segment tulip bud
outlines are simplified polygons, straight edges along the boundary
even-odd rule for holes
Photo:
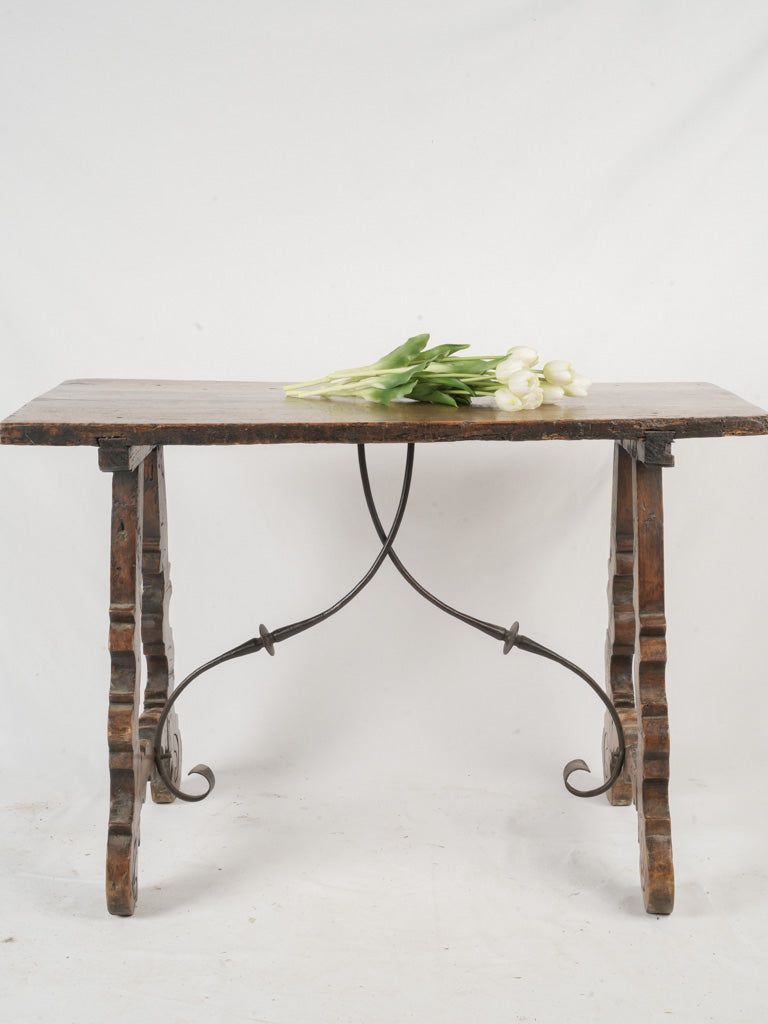
[[[527,346],[515,346],[508,350],[508,356],[521,361],[526,368],[532,367],[539,360],[538,352]]]
[[[580,374],[574,373],[571,382],[563,387],[565,395],[572,397],[584,397],[588,394],[588,390],[592,382],[588,377]]]
[[[543,403],[543,391],[541,387],[534,387],[528,391],[525,395],[520,396],[523,404],[523,409],[530,410],[538,408]]]
[[[506,387],[495,391],[495,400],[498,407],[504,411],[512,412],[521,410],[523,407],[523,402],[518,396],[510,391]]]
[[[513,356],[509,356],[497,365],[496,372],[496,376],[500,381],[505,382],[513,374],[519,371],[527,369],[527,365],[519,358]]]
[[[505,383],[508,390],[521,397],[532,389],[538,387],[538,378],[536,374],[529,370],[518,370],[507,377]]]
[[[563,387],[545,382],[539,384],[542,392],[542,404],[550,405],[551,404],[557,404],[566,395]]]
[[[547,363],[543,368],[543,373],[548,383],[564,386],[570,383],[573,377],[573,369],[571,363],[563,360],[554,360]]]

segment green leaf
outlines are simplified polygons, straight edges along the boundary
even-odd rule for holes
[[[418,363],[416,366],[407,367],[390,373],[379,374],[365,378],[357,382],[355,386],[362,387],[371,387],[385,389],[396,387],[413,380],[420,366]]]
[[[415,381],[414,386],[410,394],[410,397],[420,400],[426,400],[436,388],[434,385],[425,382],[419,379]]]
[[[362,388],[355,392],[365,399],[381,404],[387,404],[394,399],[408,396],[413,387],[412,381],[389,389],[376,387]]]
[[[455,352],[468,348],[469,344],[443,344],[426,350],[421,353],[420,360],[427,361],[433,361],[440,360],[451,355]]]
[[[419,380],[434,386],[450,389],[455,389],[472,393],[472,389],[468,384],[457,378],[452,376],[439,374],[428,374],[420,375]]]
[[[392,367],[398,367],[415,360],[425,347],[429,339],[430,335],[426,333],[409,338],[405,343],[382,357],[369,368],[382,369]]]
[[[458,406],[471,406],[472,402],[472,395],[464,392],[457,392],[455,393],[451,392],[452,396],[455,400]]]
[[[458,402],[450,395],[438,389],[433,389],[424,397],[417,397],[415,393],[415,387],[412,392],[407,396],[422,402],[433,404],[441,404],[456,407]]]

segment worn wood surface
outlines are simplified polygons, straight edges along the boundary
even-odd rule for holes
[[[670,914],[674,903],[674,878],[669,800],[669,764],[670,742],[665,674],[667,657],[664,582],[662,467],[672,465],[670,447],[662,438],[641,449],[626,443],[615,445],[609,581],[610,617],[606,648],[606,688],[622,718],[627,746],[625,770],[607,795],[612,804],[629,804],[633,799],[637,807],[641,881],[646,911],[658,914]],[[607,715],[603,739],[605,772],[609,774],[615,762],[617,739],[612,720]]]
[[[384,407],[354,399],[314,400],[286,399],[280,383],[87,379],[66,382],[29,403],[0,424],[0,444],[83,445],[118,439],[117,447],[174,444],[234,444],[312,442],[350,443],[465,440],[594,439],[632,440],[652,431],[667,431],[676,438],[768,433],[768,413],[711,384],[594,384],[587,398],[565,400],[562,405],[515,413],[502,412],[488,399],[460,409],[400,401]]]
[[[633,460],[633,489],[635,520],[635,541],[634,546],[635,576],[634,597],[636,630],[634,675],[637,718],[637,742],[634,771],[634,794],[638,815],[641,878],[646,910],[650,913],[667,914],[672,911],[674,900],[674,885],[669,798],[669,766],[670,740],[665,676],[667,659],[664,578],[662,467]]]
[[[141,806],[152,765],[151,749],[140,741],[139,726],[141,669],[140,616],[142,584],[141,562],[144,474],[141,469],[115,471],[112,480],[111,550],[109,649],[111,665],[108,720],[108,738],[110,785],[110,806],[108,830],[106,885],[108,910],[113,914],[128,915],[133,914],[137,893],[137,862]]]
[[[115,437],[113,438],[102,438],[99,442],[99,468],[104,472],[113,472],[121,470],[133,470],[140,466],[153,447],[148,445],[136,446],[131,446],[122,438]]]
[[[109,645],[111,668],[108,731],[110,782],[110,809],[107,846],[107,906],[111,913],[124,916],[133,914],[138,895],[137,862],[140,839],[140,816],[149,780],[154,801],[167,804],[175,799],[157,774],[154,765],[154,734],[158,718],[173,686],[173,646],[168,614],[170,590],[163,449],[147,449],[143,462],[133,468],[113,469],[113,494],[111,528],[110,619]],[[172,711],[164,731],[162,750],[170,755],[169,775],[178,784],[181,764],[181,744],[177,716]],[[100,465],[127,466],[135,460],[131,449],[121,455],[111,448],[107,459],[100,458]],[[148,670],[142,710],[141,691],[142,648]]]
[[[655,430],[649,432],[643,437],[623,441],[622,446],[631,456],[641,462],[669,467],[674,466],[674,456],[672,452],[673,433]]]
[[[140,721],[140,737],[151,744],[160,714],[174,686],[174,651],[168,609],[171,593],[170,566],[168,557],[166,494],[163,449],[152,450],[144,462],[144,506],[142,540],[142,577],[141,634],[147,673],[143,710]],[[182,747],[177,715],[174,708],[168,716],[164,730],[161,755],[169,755],[168,772],[173,783],[178,786],[180,780]],[[158,773],[154,770],[151,779],[151,794],[155,803],[170,803],[176,799],[163,783]]]
[[[605,795],[613,805],[629,805],[633,797],[631,770],[636,754],[637,734],[633,672],[636,628],[634,606],[634,519],[632,458],[620,444],[614,446],[613,482],[608,591],[609,603],[609,625],[606,641],[606,691],[616,707],[623,726],[627,748],[624,770],[615,784]],[[603,740],[604,779],[611,777],[618,755],[618,739],[612,717],[606,713]]]

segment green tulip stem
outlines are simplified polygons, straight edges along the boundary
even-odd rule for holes
[[[292,397],[311,397],[321,393],[316,390],[305,390],[316,386],[336,381],[339,386],[352,387],[354,383],[374,377],[398,373],[404,373],[410,370],[416,371],[418,364],[410,366],[375,368],[375,364],[371,367],[359,367],[353,370],[332,373],[325,377],[296,384],[284,385],[284,390]]]
[[[303,398],[316,397],[327,397],[333,395],[353,395],[357,393],[357,388],[355,383],[346,381],[341,383],[333,384],[323,387],[307,390],[301,389],[300,393],[296,391],[291,391],[287,392],[287,397]]]

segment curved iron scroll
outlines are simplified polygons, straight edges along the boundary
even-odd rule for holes
[[[273,656],[275,645],[327,619],[349,603],[370,581],[388,557],[401,575],[420,595],[443,611],[503,643],[503,653],[507,654],[515,647],[554,661],[583,679],[597,695],[609,713],[615,726],[618,740],[618,754],[609,779],[600,786],[589,790],[578,790],[570,784],[570,776],[577,770],[591,771],[581,758],[568,762],[563,771],[564,783],[569,792],[580,797],[593,797],[610,789],[620,776],[625,758],[625,741],[622,723],[615,706],[594,679],[578,666],[520,633],[517,622],[505,628],[464,613],[442,601],[425,588],[405,567],[394,550],[393,545],[403,519],[411,484],[415,445],[409,442],[400,500],[389,533],[385,532],[372,496],[364,445],[358,445],[358,461],[366,504],[382,548],[366,574],[346,595],[323,612],[270,632],[263,624],[259,628],[259,636],[250,639],[197,668],[184,679],[169,697],[157,722],[154,736],[155,766],[165,785],[176,797],[189,802],[200,801],[209,795],[215,784],[215,778],[210,768],[202,764],[195,766],[188,774],[199,774],[207,780],[208,788],[200,794],[188,794],[179,789],[169,777],[166,766],[170,754],[162,752],[162,737],[167,718],[175,702],[192,682],[206,672],[226,662],[264,649]]]
[[[515,647],[554,661],[583,679],[599,697],[609,713],[616,728],[618,740],[618,758],[609,779],[600,786],[589,790],[579,790],[572,786],[569,780],[571,775],[578,770],[589,772],[589,766],[581,759],[573,759],[564,767],[563,776],[565,785],[569,792],[580,797],[593,797],[609,790],[619,778],[624,764],[626,748],[622,722],[611,700],[594,679],[578,666],[551,650],[520,634],[517,621],[507,629],[464,613],[442,601],[421,585],[405,567],[391,546],[388,556],[400,574],[420,595],[443,611],[486,634],[504,642],[503,654],[507,654]],[[366,503],[377,534],[382,540],[386,536],[372,496],[364,445],[358,445],[358,458],[361,477]]]
[[[209,795],[215,784],[215,777],[209,767],[201,764],[194,767],[188,774],[199,774],[206,778],[209,787],[200,794],[190,795],[179,789],[169,777],[165,763],[170,756],[162,752],[162,739],[164,726],[171,709],[182,692],[200,675],[223,663],[263,649],[273,656],[276,644],[296,635],[329,618],[348,604],[371,580],[378,571],[391,549],[403,518],[411,485],[414,456],[414,443],[408,443],[406,462],[399,504],[389,533],[383,538],[383,546],[365,576],[342,598],[324,611],[271,632],[262,624],[259,628],[259,637],[255,637],[202,665],[185,678],[169,697],[158,720],[154,735],[155,765],[164,783],[176,797],[191,802],[202,800]]]

